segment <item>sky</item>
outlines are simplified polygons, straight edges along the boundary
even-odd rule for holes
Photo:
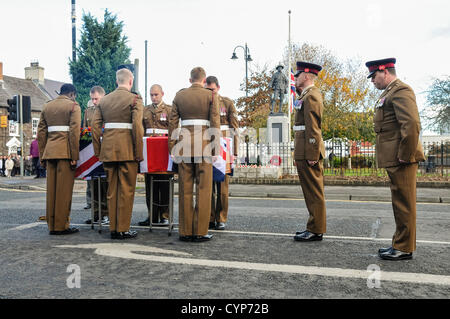
[[[139,92],[145,96],[145,41],[148,40],[148,86],[156,83],[161,84],[165,92],[164,100],[170,104],[178,90],[189,86],[189,75],[192,68],[202,66],[208,74],[217,76],[221,86],[220,94],[235,99],[246,94],[239,87],[245,80],[244,50],[240,48],[235,49],[239,60],[230,60],[235,47],[247,44],[253,61],[248,64],[250,71],[266,65],[274,69],[282,60],[284,51],[288,44],[289,16],[287,11],[291,10],[291,43],[307,43],[323,46],[341,59],[359,59],[363,68],[366,61],[391,57],[397,57],[396,67],[399,78],[411,86],[416,93],[420,110],[425,105],[425,92],[434,78],[441,78],[450,74],[450,0],[419,1],[415,0],[370,0],[366,1],[346,0],[339,1],[325,0],[305,1],[295,0],[229,0],[225,1],[185,0],[130,0],[126,1],[108,0],[77,0],[77,37],[80,37],[82,14],[88,12],[102,20],[105,8],[114,14],[125,24],[124,33],[128,38],[128,45],[132,49],[130,59],[140,59]],[[0,61],[5,75],[24,78],[24,68],[36,60],[45,70],[45,78],[65,82],[71,82],[68,63],[72,55],[71,14],[71,0],[45,0],[41,1],[21,0],[0,0],[0,13],[2,25],[0,48]]]

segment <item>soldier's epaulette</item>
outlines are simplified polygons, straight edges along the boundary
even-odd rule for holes
[[[227,97],[222,97],[223,99],[224,100],[231,103],[233,103],[235,102],[231,99]]]

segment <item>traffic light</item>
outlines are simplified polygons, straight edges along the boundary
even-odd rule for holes
[[[8,120],[13,121],[19,122],[20,120],[20,97],[22,97],[23,122],[24,123],[30,123],[31,121],[31,100],[30,96],[25,96],[15,95],[12,99],[8,99],[7,102],[9,106],[9,109]]]
[[[31,100],[30,96],[22,96],[22,101],[23,119],[23,123],[31,123]],[[20,121],[20,116],[19,119]]]
[[[8,99],[7,102],[7,103],[9,106],[9,110],[8,119],[10,121],[18,121],[19,110],[18,109],[19,103],[19,99],[18,95],[15,95],[12,99]]]

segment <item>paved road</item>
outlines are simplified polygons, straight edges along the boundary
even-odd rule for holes
[[[133,226],[139,233],[139,238],[122,242],[112,241],[107,230],[100,234],[82,224],[89,214],[83,210],[84,194],[76,193],[73,200],[72,222],[81,228],[80,234],[63,237],[49,236],[46,224],[37,222],[38,217],[45,214],[45,193],[41,191],[25,191],[4,188],[0,193],[0,298],[142,298],[193,299],[214,298],[273,299],[328,298],[450,298],[450,232],[450,204],[419,203],[417,229],[418,247],[413,260],[401,262],[382,261],[376,255],[377,249],[389,245],[394,228],[390,202],[327,200],[328,231],[324,241],[306,244],[294,242],[292,238],[294,231],[304,228],[307,215],[304,201],[299,199],[279,199],[233,198],[230,202],[230,220],[226,231],[211,231],[216,237],[209,243],[186,243],[178,241],[177,230],[170,238],[165,229],[159,229],[150,234],[146,228]],[[145,198],[139,193],[136,198],[132,225],[146,217]]]
[[[295,198],[302,199],[303,195],[299,185],[279,185],[261,184],[257,185],[247,184],[230,184],[230,197],[236,197],[277,198]],[[356,200],[381,201],[391,201],[391,196],[389,187],[370,186],[325,186],[325,193],[326,199]],[[8,179],[6,178],[0,178],[0,189],[4,188],[8,189],[15,188],[27,190],[46,190],[46,179],[35,179],[31,177],[27,177],[23,179],[17,178]],[[417,202],[440,203],[450,203],[450,188],[423,188],[417,188]],[[81,180],[75,180],[74,193],[84,193],[86,188],[86,182]],[[145,191],[145,186],[143,182],[137,182],[137,192],[143,194]],[[176,195],[178,192],[178,183],[175,183],[174,189]]]

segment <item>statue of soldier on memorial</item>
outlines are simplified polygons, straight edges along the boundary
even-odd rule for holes
[[[282,106],[284,99],[284,95],[287,94],[288,84],[289,84],[288,79],[282,71],[284,67],[283,65],[278,65],[276,68],[277,71],[273,74],[269,85],[273,90],[273,94],[271,100],[271,110],[270,115],[274,114],[274,108],[277,98],[279,99],[279,112],[277,113],[282,113]]]

